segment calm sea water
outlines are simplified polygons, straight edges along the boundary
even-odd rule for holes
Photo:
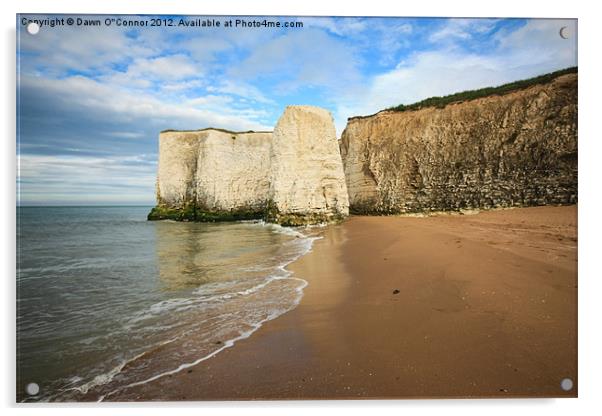
[[[291,275],[284,267],[310,250],[315,237],[310,229],[302,231],[256,222],[222,223],[209,224],[145,221],[150,207],[22,207],[18,209],[17,245],[17,399],[23,401],[96,399],[108,400],[117,392],[184,369],[218,353],[238,340],[249,336],[265,322],[295,307],[307,282]],[[32,397],[25,392],[28,383],[37,383],[41,390]]]

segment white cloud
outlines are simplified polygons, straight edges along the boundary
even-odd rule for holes
[[[179,54],[147,59],[137,59],[128,67],[128,71],[132,76],[145,77],[150,77],[151,79],[168,80],[179,80],[202,75],[202,70],[189,57]]]
[[[411,41],[409,40],[409,36],[413,31],[413,26],[408,23],[393,25],[379,26],[380,30],[378,46],[380,53],[380,63],[387,66],[393,62],[398,51],[404,48],[411,48]]]
[[[230,106],[233,100],[231,97],[219,95],[206,95],[199,97],[194,98],[186,100],[186,105],[193,107],[197,107],[222,108]]]
[[[494,19],[464,19],[456,18],[446,20],[442,28],[441,28],[430,35],[429,40],[434,43],[441,42],[450,42],[460,40],[466,40],[472,38],[474,34],[483,34],[493,30],[498,20]]]
[[[192,80],[185,80],[169,81],[161,83],[159,87],[164,92],[168,94],[180,92],[184,92],[199,88],[207,84],[204,79],[194,79]]]
[[[125,35],[125,31],[114,28],[92,28],[84,30],[69,26],[50,29],[44,28],[35,36],[28,35],[22,27],[19,38],[20,50],[28,53],[27,59],[21,59],[22,72],[32,72],[37,68],[44,68],[51,76],[59,75],[64,71],[74,71],[109,70],[112,64],[127,62],[132,57],[148,57],[154,53],[153,48],[129,38]]]
[[[152,204],[153,200],[156,166],[155,162],[143,155],[132,157],[116,157],[110,158],[75,156],[21,155],[19,161],[19,175],[20,203],[24,205],[42,203],[113,203],[117,202],[134,203],[145,203]]]
[[[268,77],[273,77],[272,91],[280,94],[293,92],[302,87],[324,87],[330,92],[337,91],[343,88],[350,82],[357,82],[362,78],[358,68],[358,60],[352,48],[320,31],[313,28],[301,31],[291,31],[254,48],[248,58],[226,73],[227,76],[246,79],[260,79]]]
[[[190,53],[192,57],[199,61],[207,63],[215,60],[215,53],[222,52],[232,49],[235,45],[224,37],[215,35],[216,36],[207,36],[200,38],[196,38],[188,39],[180,43],[179,45]]]
[[[504,30],[496,34],[496,39],[499,43],[499,54],[510,55],[515,61],[514,66],[523,65],[531,65],[542,62],[549,66],[555,63],[562,66],[577,65],[577,20],[545,19],[536,19],[528,22],[528,24],[514,31],[510,32]],[[561,38],[559,32],[562,27],[567,27],[568,33],[573,35],[566,39]]]
[[[110,85],[81,76],[75,76],[62,79],[49,79],[30,77],[23,77],[21,81],[24,87],[30,87],[46,95],[50,95],[56,100],[75,111],[85,111],[92,114],[103,115],[108,119],[127,121],[131,123],[139,123],[145,126],[156,126],[157,131],[168,128],[181,129],[195,129],[209,126],[243,130],[252,129],[257,130],[272,129],[256,119],[259,115],[255,108],[250,111],[230,107],[226,113],[223,106],[217,109],[210,106],[198,107],[190,105],[184,100],[177,100],[173,96],[170,101],[158,94],[154,94],[150,92],[130,91],[123,89],[117,89]],[[213,96],[213,103],[217,102]],[[220,103],[224,103],[223,98]],[[197,101],[197,105],[202,101]]]
[[[208,86],[206,91],[215,92],[222,94],[230,94],[249,100],[267,104],[274,104],[274,100],[267,97],[257,88],[249,84],[242,82],[235,82],[231,80],[222,80],[220,84],[216,86]]]
[[[190,78],[199,78],[203,76],[203,69],[187,56],[180,54],[169,55],[153,58],[137,58],[130,64],[125,71],[109,71],[104,75],[99,77],[103,82],[128,89],[134,88],[143,89],[148,89],[157,84],[162,88],[173,91],[182,89],[173,87],[180,86],[180,83],[185,83],[200,82],[200,80]]]
[[[110,131],[103,133],[107,136],[119,138],[130,139],[136,139],[144,137],[143,133],[138,132],[116,131]]]
[[[357,34],[367,29],[370,23],[369,19],[363,18],[355,18],[351,17],[347,18],[314,17],[307,17],[297,19],[303,22],[305,28],[318,28],[325,29],[330,32],[339,36],[348,36]]]

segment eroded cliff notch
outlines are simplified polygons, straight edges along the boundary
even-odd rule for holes
[[[286,225],[297,225],[337,221],[348,215],[348,198],[341,157],[332,118],[328,111],[312,106],[288,106],[279,120],[274,132],[234,132],[212,128],[194,131],[163,131],[159,137],[159,160],[157,180],[157,205],[148,216],[149,220],[166,219],[197,221],[217,221],[261,218]]]

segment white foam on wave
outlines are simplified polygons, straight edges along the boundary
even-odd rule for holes
[[[146,309],[135,314],[128,321],[126,325],[130,324],[134,324],[147,319],[152,318],[165,313],[175,311],[179,312],[209,301],[216,300],[219,296],[214,293],[229,289],[240,282],[234,281],[229,281],[209,283],[199,287],[193,293],[198,296],[190,298],[176,298],[164,300],[151,305]]]
[[[158,315],[169,312],[180,312],[205,305],[212,302],[220,302],[241,296],[247,296],[256,292],[262,289],[275,280],[288,277],[287,276],[269,275],[263,281],[258,284],[246,289],[214,295],[209,295],[210,290],[204,287],[197,288],[193,293],[201,295],[200,297],[186,298],[177,298],[162,301],[152,305],[147,310],[138,313],[127,322],[131,325],[155,317]],[[236,284],[241,283],[240,281],[232,281],[220,283],[220,288],[232,287]],[[213,289],[218,285],[212,284]]]
[[[127,389],[148,383],[167,376],[172,375],[199,364],[204,361],[215,356],[222,351],[233,346],[238,341],[248,338],[267,322],[272,320],[295,308],[300,302],[303,296],[303,289],[309,284],[306,280],[294,277],[286,277],[286,279],[294,280],[300,283],[295,289],[297,296],[292,306],[288,308],[273,311],[265,318],[256,323],[249,323],[253,327],[249,330],[240,332],[238,336],[224,342],[222,347],[192,362],[180,364],[177,368],[160,373],[144,380],[135,382],[118,388],[100,397],[97,402],[101,402],[110,396]],[[132,360],[139,358],[142,354]],[[125,364],[120,367],[123,368]]]
[[[302,238],[308,237],[302,233],[298,230],[303,227],[296,227],[282,226],[278,224],[266,222],[263,220],[253,220],[249,221],[243,221],[243,223],[253,226],[267,228],[277,233],[288,235],[293,237]]]
[[[59,390],[59,394],[48,397],[47,401],[53,400],[55,398],[61,393],[72,391],[76,391],[82,394],[85,394],[93,388],[110,383],[123,369],[127,365],[139,359],[149,352],[145,351],[127,360],[122,361],[119,365],[116,366],[109,371],[96,376],[91,380],[79,386],[67,387]],[[83,380],[80,376],[74,376],[69,379],[70,384]],[[177,339],[169,339],[153,347],[156,348],[173,342]]]

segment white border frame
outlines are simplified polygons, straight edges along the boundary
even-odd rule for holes
[[[4,131],[1,168],[3,200],[0,204],[1,254],[4,311],[2,325],[4,336],[0,346],[4,363],[0,385],[1,405],[8,408],[8,414],[29,414],[39,411],[57,415],[86,413],[97,415],[108,411],[113,415],[140,413],[160,416],[170,408],[177,408],[178,415],[195,414],[211,411],[218,412],[244,411],[245,415],[328,413],[340,407],[348,414],[363,414],[375,410],[384,414],[397,414],[401,411],[417,411],[429,414],[465,415],[486,413],[490,416],[518,412],[543,413],[547,415],[590,414],[602,409],[599,390],[601,340],[598,318],[601,314],[598,297],[602,294],[597,263],[600,225],[600,173],[597,165],[602,149],[598,123],[601,94],[600,87],[600,22],[592,1],[588,4],[553,0],[527,3],[523,0],[505,0],[497,2],[472,1],[468,0],[402,2],[371,0],[359,4],[341,3],[328,3],[323,0],[307,0],[293,4],[285,4],[281,1],[271,0],[212,2],[185,0],[130,2],[119,0],[102,0],[86,3],[74,0],[22,0],[18,2],[2,2],[3,47],[2,83],[5,96],[1,102]],[[80,13],[244,15],[347,16],[513,17],[579,18],[579,34],[579,264],[579,399],[514,399],[363,401],[181,402],[168,403],[15,405],[15,237],[16,175],[15,82],[16,13]]]

